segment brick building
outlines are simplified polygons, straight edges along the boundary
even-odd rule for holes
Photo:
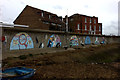
[[[14,22],[16,24],[27,25],[30,27],[28,28],[40,29],[47,30],[62,31],[66,31],[66,23],[65,25],[67,17],[66,15],[64,19],[60,16],[58,16],[55,14],[42,10],[32,7],[27,5],[24,9],[16,19]],[[68,17],[68,31],[71,32],[79,33],[84,34],[100,34],[101,36],[102,32],[102,23],[98,23],[98,17],[93,16],[93,17],[88,16],[80,14],[73,14],[72,16]]]
[[[75,14],[73,15],[69,17],[68,16],[68,21],[69,31],[72,32],[80,33],[85,34],[97,34],[102,35],[102,23],[98,23],[98,17],[93,16],[93,17],[88,16],[80,14]],[[65,18],[67,18],[66,16]],[[65,19],[64,20],[65,22]]]
[[[14,24],[16,24],[29,25],[29,28],[40,29],[48,30],[52,30],[63,31],[65,26],[65,24],[62,19],[62,17],[60,17],[55,14],[42,10],[32,7],[27,5],[24,9],[16,19],[14,22]]]

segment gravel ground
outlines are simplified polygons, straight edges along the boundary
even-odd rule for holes
[[[109,51],[106,53],[119,53],[120,45],[118,44],[109,44],[105,45],[95,46],[91,46],[88,48],[84,48],[68,50],[64,51],[54,52],[54,55],[51,51],[51,53],[47,53],[43,54],[39,53],[34,55],[32,53],[30,56],[30,54],[24,59],[23,57],[22,59],[18,58],[8,58],[3,60],[3,69],[9,68],[12,67],[22,66],[30,68],[32,68],[36,69],[36,72],[34,76],[30,78],[30,80],[34,80],[49,79],[53,80],[60,79],[79,79],[98,79],[98,78],[102,80],[103,79],[120,79],[120,63],[119,61],[107,63],[101,63],[89,62],[85,63],[86,58],[91,55],[96,54],[100,52],[102,53],[106,51]],[[115,51],[110,51],[112,50],[117,50]],[[117,54],[116,56],[118,56]]]

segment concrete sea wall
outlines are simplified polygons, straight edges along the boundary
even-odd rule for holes
[[[18,50],[24,50],[29,49],[27,50],[33,49],[31,50],[43,48],[46,49],[54,47],[63,47],[67,45],[69,47],[79,47],[83,45],[89,45],[94,44],[99,45],[101,42],[101,44],[118,43],[120,42],[120,37],[118,36],[113,36],[97,35],[92,35],[82,34],[72,33],[68,33],[56,31],[40,30],[35,29],[21,28],[13,28],[3,27],[2,30],[1,43],[2,41],[2,49],[3,53],[6,53],[10,51],[16,50],[20,51]]]

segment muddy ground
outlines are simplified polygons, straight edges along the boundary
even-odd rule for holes
[[[3,61],[3,65],[2,63],[3,69],[4,69],[12,67],[22,66],[30,68],[32,68],[36,69],[36,72],[34,76],[29,79],[29,80],[33,80],[50,79],[54,80],[57,79],[78,79],[98,79],[98,78],[101,79],[120,79],[120,44],[108,44],[104,45],[100,45],[98,46],[94,45],[87,48],[76,48],[72,50],[68,50],[61,52],[51,53],[47,53],[35,52],[38,54],[32,54],[24,55],[17,57],[10,57],[4,60]]]

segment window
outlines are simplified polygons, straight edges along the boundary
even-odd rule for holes
[[[90,27],[90,32],[92,28],[91,29],[91,24]]]
[[[85,23],[85,30],[87,30],[87,25]]]
[[[96,32],[93,33],[96,34]]]
[[[49,24],[49,22],[44,22],[46,21],[42,22],[45,24]]]
[[[57,25],[55,23],[51,23],[53,25]]]
[[[43,11],[41,14],[42,17],[44,17]]]
[[[96,31],[96,26],[94,26],[94,31]]]
[[[70,21],[73,21],[73,18],[71,18]]]
[[[90,23],[92,23],[91,17],[90,19]]]
[[[49,19],[51,19],[51,15],[49,15]]]
[[[99,26],[99,31],[101,31],[101,26]]]
[[[62,21],[62,19],[58,19],[61,21]]]
[[[58,24],[59,27],[62,27],[60,26],[62,25]]]
[[[77,27],[79,31],[80,29],[80,25],[78,23]]]
[[[87,23],[87,18],[85,18],[85,23]]]
[[[91,34],[91,32],[88,33]]]
[[[96,23],[96,19],[94,19],[94,23]]]

